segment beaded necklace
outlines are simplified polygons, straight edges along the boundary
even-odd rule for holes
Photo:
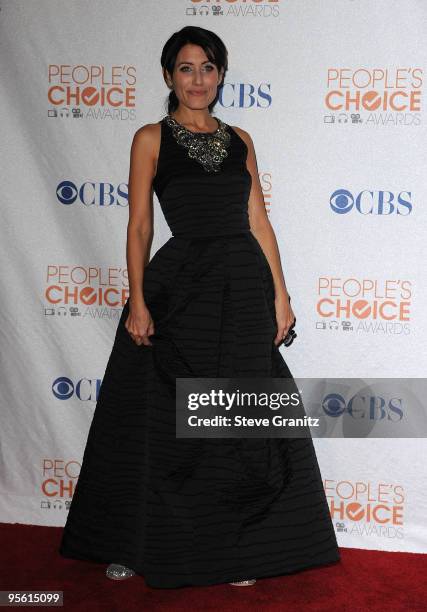
[[[206,172],[219,172],[221,163],[227,156],[231,138],[227,129],[227,125],[217,117],[218,127],[214,132],[193,132],[179,123],[169,114],[164,117],[165,122],[171,127],[173,135],[178,144],[187,148],[188,156],[202,164]]]

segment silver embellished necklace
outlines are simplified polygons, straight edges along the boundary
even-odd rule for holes
[[[217,117],[218,127],[214,132],[193,132],[179,123],[169,114],[164,117],[165,122],[171,127],[173,135],[176,141],[187,149],[189,157],[196,160],[203,165],[204,169],[208,172],[219,172],[221,163],[227,156],[231,138],[227,129],[227,125]]]

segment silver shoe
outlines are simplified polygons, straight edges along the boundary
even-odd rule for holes
[[[106,571],[106,576],[111,579],[116,580],[124,580],[135,575],[135,571],[123,565],[119,564],[112,563],[108,567]]]
[[[251,586],[256,583],[256,579],[248,579],[246,580],[238,581],[234,582],[230,582],[229,584],[235,586]]]

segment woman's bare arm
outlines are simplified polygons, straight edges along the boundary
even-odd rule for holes
[[[131,145],[129,179],[129,217],[127,231],[127,242],[126,251],[130,296],[129,300],[131,308],[145,305],[143,293],[143,281],[144,267],[148,264],[153,231],[152,194],[152,181],[156,171],[156,166],[160,144],[160,124],[147,124],[136,131]]]

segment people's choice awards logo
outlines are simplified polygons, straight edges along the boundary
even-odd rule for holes
[[[325,492],[327,496],[331,517],[335,523],[338,532],[349,535],[356,535],[362,537],[370,537],[392,539],[400,539],[404,537],[404,521],[405,499],[403,486],[392,483],[380,483],[346,480],[339,481],[331,480],[325,480]]]
[[[90,119],[97,121],[106,119],[125,120],[135,119],[136,93],[136,67],[118,63],[120,64],[111,66],[78,64],[48,64],[48,77],[47,98],[50,106],[47,117],[69,119]]]
[[[200,17],[229,18],[246,17],[251,19],[260,18],[278,17],[280,14],[280,8],[281,0],[190,0],[190,5],[186,1],[185,17]]]
[[[65,511],[69,509],[77,480],[81,469],[81,465],[78,461],[72,460],[67,461],[57,458],[44,458],[42,461],[42,471],[41,492],[43,496],[40,506],[43,510],[50,511]]]
[[[402,67],[377,67],[373,68],[359,67],[353,68],[331,67],[327,72],[325,80],[326,84],[326,92],[324,96],[324,105],[327,112],[324,116],[324,124],[339,124],[351,126],[365,124],[374,127],[417,126],[421,124],[423,76],[423,69],[419,67],[410,68]]]
[[[325,330],[365,333],[378,333],[392,335],[410,334],[412,282],[406,279],[379,279],[351,277],[347,278],[327,276],[318,277],[317,286],[316,313],[317,313],[316,329]]]
[[[121,315],[121,310],[129,296],[128,272],[126,267],[108,267],[59,264],[52,264],[47,266],[46,273],[46,283],[44,291],[44,296],[47,303],[45,307],[45,316],[60,316],[81,317],[117,319]]]

